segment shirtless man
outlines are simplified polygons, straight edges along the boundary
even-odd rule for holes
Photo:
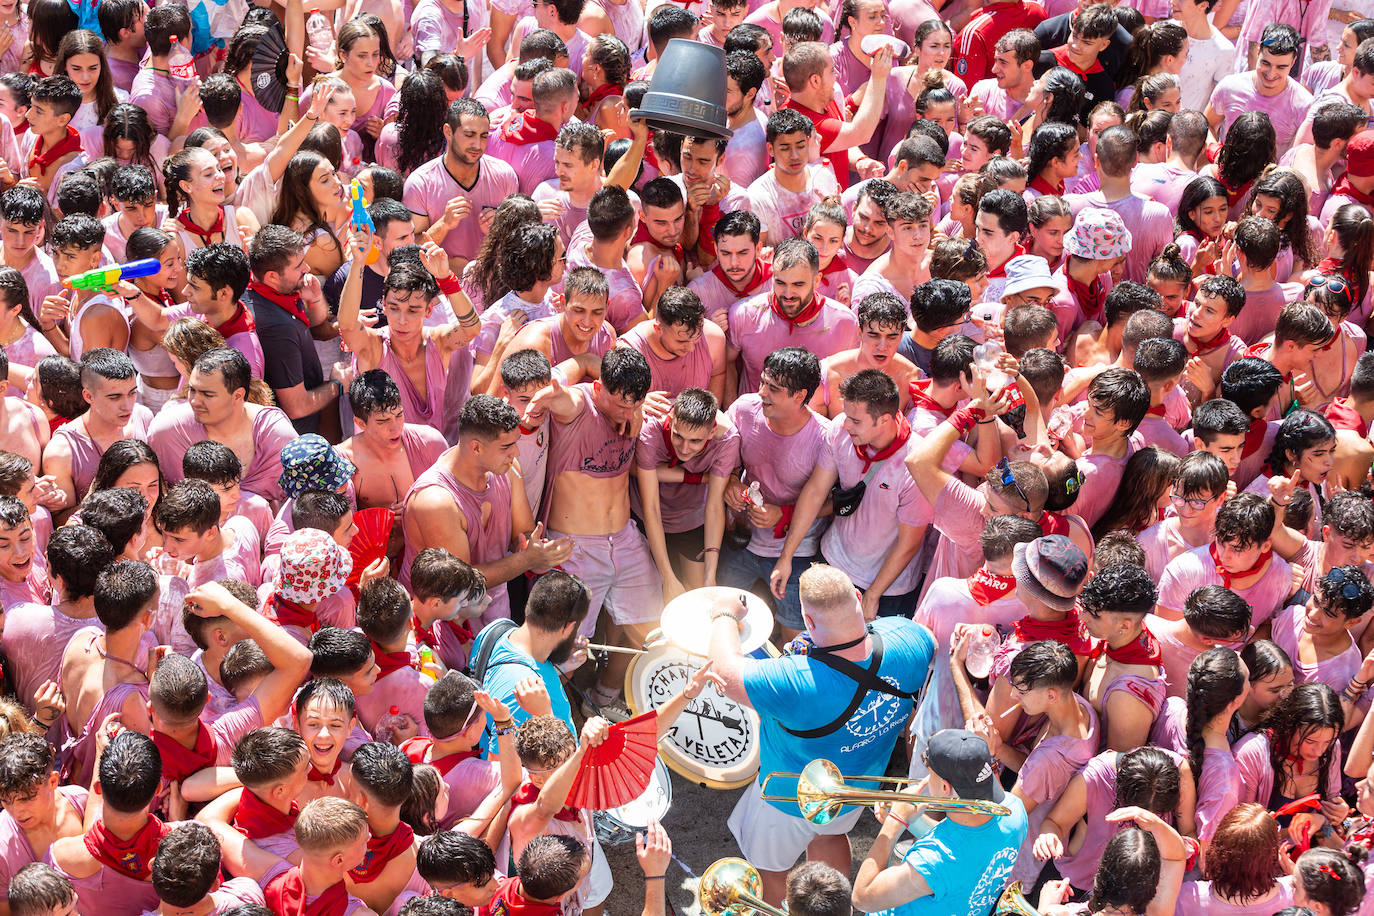
[[[365,235],[353,234],[348,245],[353,259],[340,298],[338,326],[345,343],[354,353],[358,370],[383,369],[400,385],[408,419],[441,430],[450,355],[473,340],[480,327],[480,319],[450,268],[445,251],[433,242],[426,242],[422,249],[423,266],[405,260],[391,268],[383,282],[382,310],[388,321],[385,328],[370,328],[362,324],[359,317],[363,269],[371,240]],[[424,326],[441,292],[447,299],[457,320],[434,329]]]
[[[822,385],[810,402],[811,409],[824,417],[833,418],[843,413],[842,400],[839,395],[839,386],[844,379],[864,369],[878,369],[892,377],[898,388],[903,414],[909,409],[911,381],[919,377],[919,371],[915,365],[897,352],[906,327],[908,310],[900,298],[889,293],[874,293],[858,303],[856,311],[859,327],[859,343],[857,348],[837,353],[822,360]]]
[[[609,639],[634,647],[642,646],[662,610],[661,582],[645,538],[630,519],[629,481],[634,464],[635,447],[643,420],[641,409],[652,382],[648,362],[635,350],[617,346],[602,359],[600,379],[566,388],[556,378],[530,402],[527,413],[547,410],[555,421],[547,471],[552,478],[547,516],[550,536],[569,539],[575,548],[562,569],[582,579],[592,592],[591,608],[607,610]],[[629,657],[616,653],[589,694],[591,702],[604,709],[619,698]],[[595,629],[597,613],[589,613],[580,630],[586,636]]]
[[[1122,564],[1100,568],[1079,594],[1082,625],[1095,642],[1095,650],[1084,679],[1082,694],[1099,714],[1104,728],[1106,749],[1124,752],[1148,743],[1151,727],[1167,696],[1160,647],[1144,626],[1145,616],[1152,611],[1158,595],[1151,575],[1141,567]]]
[[[182,478],[182,456],[192,444],[205,438],[227,445],[239,459],[244,469],[240,487],[269,501],[275,510],[286,498],[279,483],[282,450],[298,436],[290,420],[280,408],[247,403],[246,399],[252,374],[247,358],[237,350],[225,347],[207,351],[196,362],[189,375],[187,400],[167,403],[148,428],[147,438],[169,483]]]
[[[724,396],[726,335],[717,324],[705,320],[705,310],[697,294],[687,287],[670,287],[660,296],[653,320],[631,328],[617,343],[640,352],[650,365],[653,391],[662,391],[670,400],[688,388],[706,388],[721,402]]]
[[[605,320],[609,304],[610,289],[606,278],[599,269],[592,267],[578,267],[566,272],[564,279],[564,307],[562,313],[526,323],[509,346],[511,353],[530,348],[543,353],[554,367],[584,354],[600,358],[616,343],[615,329]],[[493,387],[500,381],[493,378]]]
[[[441,547],[483,573],[492,602],[482,616],[482,625],[510,614],[506,582],[529,571],[542,572],[565,562],[573,550],[570,538],[543,538],[543,525],[536,525],[518,478],[512,471],[520,436],[518,415],[510,405],[490,395],[474,395],[463,407],[457,444],[446,451],[432,467],[420,475],[407,493],[404,526],[408,550],[399,581],[409,583],[409,567],[415,554],[426,548]]]
[[[356,467],[353,482],[358,508],[390,507],[401,519],[406,497],[416,478],[435,463],[447,447],[443,435],[431,426],[408,423],[401,391],[395,380],[382,369],[371,369],[354,378],[349,390],[349,398],[354,417],[355,434],[337,447],[338,452]],[[403,526],[398,524],[393,526],[390,555],[398,555],[403,545]]]
[[[67,500],[66,505],[74,507],[81,501],[93,480],[100,457],[111,444],[125,438],[142,439],[148,435],[153,416],[147,407],[137,404],[137,373],[133,363],[124,352],[108,348],[97,348],[86,353],[81,360],[82,396],[91,406],[89,411],[57,430],[44,451],[42,470],[45,475],[51,475]],[[175,463],[179,466],[179,454]]]
[[[20,397],[0,397],[0,436],[5,444],[5,450],[24,456],[34,468],[40,467],[40,457],[51,436],[51,429],[41,409]],[[0,347],[0,378],[8,377],[9,361]]]

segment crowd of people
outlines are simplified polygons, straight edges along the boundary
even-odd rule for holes
[[[0,0],[0,807],[0,916],[391,916],[597,916],[606,908],[662,916],[679,873],[663,825],[646,823],[635,839],[640,876],[613,875],[579,786],[624,740],[627,668],[679,595],[708,647],[655,707],[660,741],[711,691],[757,712],[758,773],[723,826],[678,811],[679,831],[740,855],[758,872],[758,896],[796,916],[987,916],[999,902],[1057,916],[1374,916],[1374,692],[1374,352],[1365,353],[1374,298],[1374,8],[1368,0],[834,0],[161,0]],[[727,137],[674,132],[641,116],[683,71],[675,38],[721,48]],[[906,776],[861,806],[798,797],[801,772],[820,757],[852,778]],[[748,590],[770,606],[776,654],[744,638]],[[871,807],[878,837],[858,856],[849,838]],[[736,887],[702,886],[707,912],[727,910]]]

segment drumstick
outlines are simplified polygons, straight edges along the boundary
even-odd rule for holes
[[[588,643],[586,648],[593,650],[611,653],[638,655],[645,654],[645,650],[631,648]]]
[[[1020,703],[1015,703],[1001,714],[998,716],[999,721],[1020,710]]]

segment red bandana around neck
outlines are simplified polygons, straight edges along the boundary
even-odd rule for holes
[[[224,236],[225,217],[224,206],[219,206],[214,220],[209,228],[203,228],[193,221],[188,210],[184,210],[176,216],[176,220],[186,231],[199,238],[203,245],[208,246],[214,242],[214,235]]]
[[[521,806],[535,803],[539,795],[540,789],[531,782],[524,782],[516,791],[512,797],[513,806]],[[568,822],[581,822],[581,809],[564,806],[554,816],[556,820]]]
[[[283,813],[265,802],[245,787],[240,794],[239,806],[235,815],[233,825],[238,831],[250,839],[256,840],[293,830],[296,818],[300,811],[298,803],[292,800],[288,813]]]
[[[307,629],[312,633],[318,632],[321,625],[319,620],[314,611],[308,610],[296,603],[284,598],[278,593],[273,593],[269,599],[268,608],[275,620],[282,626],[297,626]]]
[[[206,767],[214,766],[217,758],[217,746],[213,735],[202,721],[198,726],[197,736],[194,747],[188,749],[174,738],[160,731],[153,730],[151,736],[161,755],[163,778],[169,782],[178,782]]]
[[[170,829],[157,817],[149,815],[147,822],[133,837],[126,841],[115,836],[106,826],[103,820],[99,820],[84,834],[84,844],[91,855],[104,866],[136,880],[150,881],[152,864],[162,838]]]
[[[215,329],[219,334],[227,340],[235,334],[255,332],[255,323],[251,312],[240,302],[237,306],[235,313],[229,320]]]
[[[672,428],[671,423],[671,416],[664,420],[661,430],[664,445],[669,456],[669,460],[668,467],[676,467],[682,463],[676,452],[672,439],[671,432]]]
[[[388,652],[380,647],[377,643],[369,640],[376,662],[380,669],[378,676],[378,680],[398,670],[409,667],[418,670],[417,664],[409,651]]]
[[[587,112],[592,112],[602,100],[609,97],[616,96],[622,96],[624,87],[614,83],[606,83],[590,92],[586,105]]]
[[[1104,654],[1111,660],[1125,665],[1158,666],[1161,662],[1162,656],[1159,644],[1148,630],[1142,630],[1138,637],[1122,647],[1112,649],[1105,640],[1095,640],[1091,657],[1095,659]]]
[[[259,281],[253,280],[248,285],[247,289],[257,294],[281,308],[305,325],[309,326],[309,320],[300,297],[294,294],[282,294],[277,292]]]
[[[1368,207],[1374,207],[1374,193],[1366,193],[1359,190],[1350,182],[1348,174],[1344,174],[1332,188],[1328,197],[1346,196]]]
[[[981,567],[966,581],[972,598],[980,606],[986,606],[1012,593],[1016,587],[1015,575],[1003,575],[992,573],[985,567]]]
[[[754,270],[747,285],[743,287],[736,286],[734,282],[725,274],[718,260],[712,268],[712,272],[722,284],[739,298],[743,298],[755,294],[771,279],[772,273],[771,263],[756,258]]]
[[[1242,458],[1248,458],[1257,452],[1261,447],[1266,436],[1268,425],[1267,421],[1263,419],[1252,419],[1243,442],[1242,451]]]
[[[790,335],[798,328],[807,324],[815,319],[821,313],[824,303],[824,297],[817,292],[813,292],[812,300],[795,316],[789,316],[784,312],[774,296],[770,294],[768,298],[768,302],[771,312],[786,324]]]
[[[442,775],[446,775],[460,762],[470,759],[480,759],[481,750],[477,748],[454,752],[441,757],[431,757],[434,744],[433,738],[415,737],[402,743],[401,748],[411,762],[417,764],[427,762],[436,767]],[[426,760],[427,755],[430,759]]]
[[[1060,513],[1054,513],[1044,510],[1038,522],[1043,534],[1047,536],[1053,534],[1068,536],[1071,529],[1070,523]]]
[[[1224,587],[1231,588],[1234,581],[1250,578],[1265,568],[1270,561],[1273,555],[1272,549],[1263,551],[1259,556],[1255,564],[1249,569],[1234,573],[1229,572],[1223,568],[1220,561],[1216,543],[1211,543],[1208,549],[1216,571],[1221,578]]]
[[[1064,274],[1068,291],[1074,297],[1086,319],[1105,323],[1104,309],[1105,297],[1101,276],[1095,276],[1090,284],[1084,285],[1078,281],[1066,270]]]
[[[834,255],[828,265],[821,267],[820,272],[820,276],[829,276],[837,273],[841,273],[849,269],[849,268],[842,249]]]
[[[928,390],[931,383],[931,379],[922,379],[909,382],[909,395],[913,408],[922,408],[930,411],[943,419],[947,419],[953,411],[954,407],[945,408],[929,395]]]
[[[345,882],[341,880],[329,888],[312,902],[308,901],[304,882],[299,865],[278,875],[263,889],[267,906],[275,916],[344,916],[348,909],[349,899]]]
[[[1163,418],[1166,414],[1166,407],[1162,404],[1147,408],[1147,416]]]
[[[43,176],[49,168],[69,154],[80,152],[82,148],[79,133],[73,128],[68,126],[64,137],[50,149],[45,149],[45,141],[41,135],[37,136],[34,148],[28,160],[28,171],[31,176]]]
[[[322,782],[331,787],[336,784],[336,777],[342,766],[343,762],[340,757],[335,762],[331,770],[327,772],[323,772],[316,769],[312,763],[308,771],[308,782]]]
[[[417,645],[424,645],[437,650],[438,646],[438,640],[433,627],[423,627],[418,616],[413,616],[411,622],[417,643]]]
[[[1318,264],[1316,269],[1317,273],[1325,275],[1339,275],[1345,279],[1351,288],[1350,293],[1350,300],[1357,305],[1363,301],[1367,285],[1366,278],[1360,276],[1354,271],[1347,272],[1344,257],[1326,257]]]
[[[904,414],[897,413],[897,432],[892,442],[875,453],[870,453],[868,446],[855,444],[855,452],[863,462],[863,469],[861,473],[867,474],[872,465],[888,458],[895,454],[905,447],[911,436],[912,432],[911,424]]]
[[[1196,349],[1192,351],[1192,355],[1203,355],[1211,353],[1228,345],[1232,337],[1229,327],[1223,329],[1209,341],[1202,342],[1190,337],[1196,344]]]
[[[1062,196],[1064,192],[1064,182],[1060,181],[1057,186],[1050,184],[1044,177],[1042,173],[1030,181],[1028,185],[1028,189],[1034,190],[1045,196]]]
[[[523,888],[519,877],[510,877],[501,883],[496,895],[487,907],[478,909],[479,916],[542,916],[561,916],[563,909],[561,903],[548,904],[531,900],[523,894]]]
[[[1065,644],[1078,656],[1087,656],[1091,649],[1091,640],[1086,634],[1081,624],[1078,610],[1075,606],[1063,619],[1054,621],[1042,621],[1033,619],[1030,615],[1021,618],[1013,624],[1013,636],[1022,644],[1045,640],[1056,640]]]
[[[632,245],[647,243],[662,251],[667,249],[651,235],[646,224],[641,221],[638,225],[630,243]],[[671,248],[671,252],[678,261],[679,265],[685,264],[685,251],[680,242]]]
[[[1104,68],[1100,60],[1096,59],[1087,70],[1080,69],[1071,59],[1067,45],[1052,49],[1053,56],[1058,64],[1069,69],[1081,78],[1091,74],[1103,72]]]
[[[1356,431],[1362,438],[1368,434],[1368,426],[1353,405],[1351,398],[1337,398],[1327,405],[1323,412],[1324,416],[1338,429],[1346,429]]]
[[[512,116],[501,129],[501,138],[507,142],[520,146],[555,140],[558,134],[558,128],[541,120],[529,110]]]
[[[369,883],[378,879],[391,861],[411,847],[414,840],[414,832],[411,826],[402,822],[390,835],[382,837],[370,835],[364,860],[360,865],[350,871],[350,877],[356,882],[362,884]]]

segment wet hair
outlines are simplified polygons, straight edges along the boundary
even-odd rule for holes
[[[587,222],[594,239],[601,241],[611,241],[624,232],[635,222],[635,210],[625,190],[617,186],[609,185],[601,188],[593,195],[587,211]]]
[[[1267,406],[1283,381],[1283,375],[1270,362],[1254,357],[1244,357],[1232,363],[1223,371],[1220,384],[1221,396],[1234,403],[1249,417],[1257,409]]]
[[[1045,92],[1050,95],[1050,102],[1045,118],[1045,122],[1078,123],[1081,119],[1081,112],[1086,94],[1086,85],[1083,79],[1067,67],[1055,66],[1043,74],[1041,78]]]
[[[376,412],[400,409],[403,405],[399,387],[389,373],[381,369],[372,369],[358,375],[351,384],[349,390],[349,402],[355,416],[364,422]]]
[[[1239,655],[1231,648],[1216,647],[1203,652],[1194,658],[1188,669],[1186,692],[1185,744],[1195,788],[1200,785],[1201,773],[1205,762],[1203,732],[1205,726],[1245,692],[1246,677]]]
[[[35,188],[25,185],[16,185],[0,195],[0,218],[7,222],[32,227],[44,222],[47,211],[47,200],[43,193]]]
[[[237,696],[240,688],[254,680],[264,677],[274,669],[261,648],[251,639],[244,639],[231,646],[227,651],[220,665],[219,675],[221,683],[226,690]]]
[[[249,261],[240,246],[221,242],[207,245],[196,249],[187,254],[185,264],[186,273],[204,282],[216,296],[220,290],[227,288],[231,291],[233,302],[237,303],[245,291],[250,279]]]
[[[1005,233],[1018,233],[1023,237],[1029,233],[1029,222],[1026,204],[1022,196],[1006,188],[998,188],[985,193],[979,201],[978,213],[987,213],[995,217],[1000,230]]]
[[[369,581],[361,590],[357,605],[357,624],[364,634],[377,643],[387,642],[404,632],[410,621],[411,613],[410,595],[397,581],[388,577],[379,577]]]
[[[210,893],[219,877],[221,858],[220,844],[207,825],[195,822],[182,822],[171,829],[161,840],[151,866],[151,883],[160,900],[170,907],[189,908],[199,903]]]
[[[1147,278],[1152,281],[1190,285],[1193,279],[1191,266],[1182,259],[1180,246],[1171,242],[1164,247],[1159,254],[1150,262],[1147,272]]]
[[[201,535],[218,526],[221,509],[220,496],[206,481],[194,479],[184,479],[173,484],[164,491],[153,513],[153,521],[159,532],[166,534],[179,532],[188,529],[196,535]]]
[[[1023,354],[1020,364],[1020,373],[1030,384],[1041,404],[1048,404],[1051,398],[1060,391],[1067,367],[1062,356],[1054,351],[1043,348],[1032,348]]]
[[[139,615],[150,608],[157,597],[159,589],[157,576],[148,564],[140,561],[121,560],[111,564],[98,574],[93,592],[93,604],[98,618],[109,632],[120,631],[131,625]],[[88,508],[83,504],[82,516],[85,521]],[[115,490],[106,492],[117,493],[123,491]]]
[[[1192,212],[1207,200],[1214,198],[1227,198],[1227,189],[1218,179],[1208,176],[1200,176],[1190,181],[1185,187],[1181,196],[1176,215],[1176,229],[1179,234],[1191,234],[1200,241],[1206,238],[1192,216]]]
[[[1280,425],[1271,451],[1266,463],[1271,473],[1276,475],[1292,473],[1292,468],[1296,467],[1304,451],[1335,440],[1335,429],[1331,422],[1319,413],[1302,408],[1290,412]]]
[[[254,729],[240,738],[232,753],[231,762],[237,778],[249,789],[266,788],[290,778],[307,754],[307,744],[297,731],[273,726]]]
[[[1281,873],[1278,856],[1280,835],[1279,824],[1261,804],[1243,803],[1232,808],[1218,824],[1206,857],[1203,873],[1212,884],[1213,891],[1227,899],[1243,905],[1259,898],[1268,893]]]
[[[988,269],[986,257],[982,251],[962,238],[942,238],[932,244],[930,259],[930,271],[932,279],[942,279],[958,281],[966,283],[986,273]]]
[[[806,861],[791,870],[787,877],[785,907],[790,916],[849,916],[852,910],[851,898],[853,889],[848,878],[830,865],[819,861]]]
[[[0,797],[5,799],[26,794],[35,790],[48,780],[54,770],[54,750],[42,734],[17,732],[0,739]]]
[[[751,51],[736,51],[727,54],[725,64],[727,76],[735,81],[742,97],[747,97],[751,90],[757,92],[767,77],[767,72],[757,55]],[[731,35],[737,30],[732,29]]]
[[[577,838],[565,835],[545,834],[531,840],[521,853],[517,867],[522,889],[527,896],[536,900],[553,900],[573,890],[581,879],[584,861],[590,852]],[[671,5],[665,5],[657,9],[679,10]]]
[[[159,494],[166,488],[166,481],[161,472],[160,465],[155,452],[143,441],[136,439],[124,439],[115,441],[102,455],[91,484],[90,495],[97,495],[104,491],[113,490],[118,479],[131,468],[139,465],[150,464],[158,470]],[[116,545],[121,553],[123,545]],[[145,501],[144,510],[148,509]],[[87,503],[91,502],[88,495]],[[92,523],[87,519],[86,524]]]
[[[910,302],[910,311],[917,329],[927,333],[954,326],[969,310],[972,304],[971,291],[965,282],[942,279],[932,279],[915,287]]]
[[[601,358],[601,383],[605,390],[614,396],[623,397],[636,402],[643,401],[648,394],[652,379],[650,368],[645,357],[636,350],[628,347],[614,347]]]
[[[97,217],[104,199],[99,181],[89,171],[77,170],[63,175],[57,187],[56,198],[57,209],[66,216],[79,214],[93,218]]]
[[[1308,231],[1308,193],[1302,178],[1295,172],[1286,168],[1272,168],[1264,173],[1253,185],[1247,204],[1247,210],[1253,207],[1259,195],[1276,198],[1279,202],[1279,209],[1273,221],[1279,229],[1281,246],[1292,249],[1294,258],[1308,264],[1316,264],[1320,259],[1315,256]]]
[[[930,379],[939,384],[957,383],[962,377],[971,373],[975,348],[972,340],[963,334],[953,334],[940,341],[933,350],[930,365]]]
[[[1186,366],[1188,355],[1183,343],[1172,338],[1152,337],[1139,342],[1132,363],[1132,367],[1148,385],[1161,383],[1181,376]],[[1150,310],[1144,314],[1152,314],[1154,310]]]
[[[1156,747],[1146,746],[1121,754],[1117,761],[1115,801],[1114,807],[1136,806],[1144,808],[1161,817],[1166,817],[1174,813],[1179,803],[1181,777],[1178,765],[1168,753]]]
[[[1293,668],[1292,661],[1285,651],[1270,639],[1259,639],[1247,643],[1240,651],[1241,660],[1245,663],[1251,684],[1261,681]]]
[[[1304,852],[1297,861],[1293,875],[1295,882],[1301,886],[1307,899],[1323,905],[1332,916],[1350,916],[1359,909],[1364,897],[1365,887],[1364,873],[1345,855],[1333,849],[1314,847]]]
[[[1065,123],[1049,122],[1038,126],[1032,134],[1027,150],[1028,158],[1027,173],[1032,176],[1039,177],[1054,159],[1063,159],[1069,157],[1079,144],[1077,128]]]
[[[1015,656],[1007,673],[1008,681],[1017,691],[1024,692],[1040,688],[1056,688],[1070,693],[1078,675],[1078,663],[1071,649],[1063,643],[1055,640],[1041,640],[1025,646]]]
[[[1180,459],[1173,453],[1158,446],[1150,445],[1135,451],[1128,460],[1122,478],[1133,482],[1131,486],[1117,489],[1110,505],[1091,530],[1096,539],[1109,532],[1119,530],[1137,535],[1158,521],[1157,505],[1168,490],[1178,470]]]
[[[393,744],[375,741],[363,745],[356,750],[350,762],[350,774],[353,781],[366,795],[387,807],[399,807],[406,801],[411,791],[413,780],[413,765],[402,750]]]
[[[1128,425],[1124,435],[1129,435],[1136,430],[1148,411],[1150,398],[1148,388],[1139,375],[1132,370],[1117,367],[1108,369],[1096,376],[1089,385],[1087,399],[1095,408],[1110,413],[1114,422],[1126,421]]]
[[[549,279],[553,272],[557,238],[557,231],[551,224],[523,224],[515,229],[508,244],[503,247],[500,253],[500,271],[503,284],[511,290],[528,290]]]
[[[1358,204],[1345,204],[1338,208],[1332,216],[1329,227],[1344,254],[1341,272],[1361,294],[1359,298],[1351,297],[1357,302],[1361,301],[1367,288],[1367,276],[1374,267],[1374,221],[1368,208]]]
[[[537,580],[531,588],[526,609],[526,621],[533,627],[545,633],[558,633],[570,623],[582,621],[589,609],[591,595],[586,585],[578,578],[561,570],[555,570]]]
[[[1358,566],[1348,565],[1334,568],[1316,582],[1317,595],[1325,610],[1337,612],[1349,622],[1357,620],[1374,606],[1374,590],[1362,570]],[[1353,588],[1354,594],[1349,594]]]
[[[471,884],[492,879],[496,869],[495,857],[490,847],[480,838],[454,830],[442,830],[427,836],[419,845],[416,855],[416,868],[421,878],[432,886],[451,886],[461,884]]]
[[[162,774],[161,755],[151,738],[129,728],[117,733],[107,745],[99,763],[99,777],[102,803],[113,811],[128,814],[136,813],[150,806],[158,790]]]
[[[508,354],[502,361],[500,369],[503,386],[509,391],[518,391],[531,386],[543,387],[549,384],[551,377],[551,367],[548,357],[540,351],[527,349]]]
[[[425,695],[423,713],[426,726],[435,738],[442,740],[457,736],[469,719],[474,702],[474,693],[481,686],[461,672],[449,671],[431,686]]]
[[[1157,842],[1151,834],[1139,828],[1129,827],[1111,837],[1105,847],[1094,876],[1094,884],[1088,899],[1088,906],[1091,912],[1100,912],[1108,908],[1120,909],[1127,908],[1134,914],[1145,914],[1158,886],[1162,864]]]
[[[55,251],[70,249],[88,250],[101,247],[106,233],[104,225],[97,219],[87,214],[79,213],[62,218],[51,228],[50,247]]]
[[[1224,139],[1216,160],[1217,177],[1225,187],[1238,191],[1257,178],[1269,164],[1277,160],[1277,142],[1275,129],[1268,115],[1261,111],[1245,111],[1226,129]]]
[[[663,291],[655,305],[655,317],[663,327],[681,327],[699,333],[703,330],[705,318],[705,309],[696,293],[685,287],[673,286]]]
[[[402,804],[400,812],[401,822],[408,824],[419,836],[429,836],[439,831],[439,823],[435,815],[438,800],[443,784],[443,777],[434,765],[422,763],[413,765],[412,770],[410,793]],[[415,899],[449,899],[433,897]]]
[[[329,626],[325,626],[311,636],[309,645],[312,655],[310,672],[313,678],[308,684],[325,685],[335,694],[329,697],[337,707],[345,705],[342,695],[337,690],[349,691],[338,679],[361,673],[366,670],[372,660],[373,652],[370,642],[362,632]],[[303,690],[297,694],[296,707],[299,712],[309,698]],[[350,690],[346,708],[352,711],[352,698]]]
[[[1043,535],[1037,522],[1020,516],[1005,515],[995,517],[986,521],[980,540],[981,549],[986,560],[990,562],[1005,560],[1013,555],[1016,544],[1031,542]]]
[[[1220,497],[1225,492],[1229,477],[1225,463],[1219,458],[1209,452],[1198,450],[1185,455],[1178,465],[1173,478],[1174,487],[1186,498],[1196,498],[1206,494],[1214,498]]]
[[[1284,771],[1285,759],[1291,753],[1293,744],[1306,738],[1314,731],[1325,728],[1334,729],[1333,740],[1315,766],[1318,781],[1317,790],[1323,798],[1337,798],[1341,789],[1339,779],[1331,786],[1328,771],[1332,755],[1340,755],[1339,735],[1344,730],[1345,718],[1340,700],[1335,691],[1324,683],[1310,682],[1296,685],[1293,690],[1270,707],[1251,731],[1262,731],[1268,735],[1270,763],[1278,788]]]
[[[1183,611],[1184,619],[1191,630],[1199,636],[1221,640],[1234,639],[1238,633],[1243,634],[1248,631],[1252,617],[1250,605],[1242,598],[1230,590],[1217,585],[1209,585],[1194,589],[1185,600]]]
[[[69,878],[62,872],[50,865],[34,861],[24,866],[14,874],[8,886],[7,897],[12,916],[49,916],[53,913],[73,905],[77,899],[75,890]]]

